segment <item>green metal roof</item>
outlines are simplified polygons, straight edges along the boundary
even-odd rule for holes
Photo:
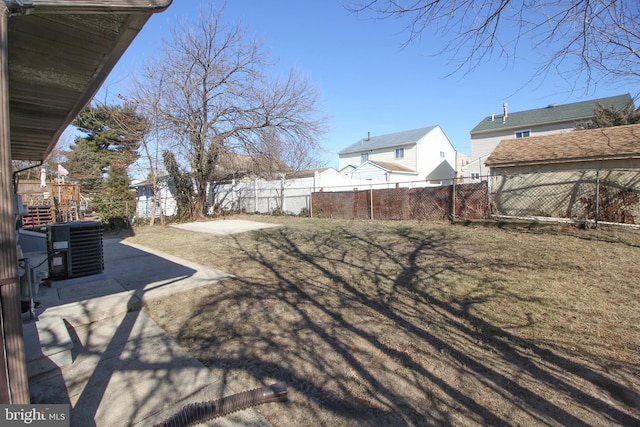
[[[578,122],[593,117],[593,111],[596,104],[608,106],[614,105],[617,109],[624,109],[628,104],[634,102],[628,92],[627,94],[573,103],[567,104],[552,104],[547,107],[517,112],[508,112],[506,120],[503,122],[503,114],[498,114],[486,117],[477,125],[471,130],[470,134],[496,131],[517,128],[521,129],[531,126],[552,123],[574,121]]]

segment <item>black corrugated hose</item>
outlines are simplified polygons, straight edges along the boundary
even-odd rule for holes
[[[260,404],[272,402],[283,402],[287,401],[287,388],[284,382],[278,383],[242,392],[219,399],[206,402],[202,402],[185,405],[177,414],[154,427],[184,427],[199,423]]]

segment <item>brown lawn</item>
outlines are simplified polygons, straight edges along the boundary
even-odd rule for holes
[[[640,232],[558,229],[535,231],[450,225],[446,223],[354,221],[245,216],[241,218],[281,223],[282,227],[224,237],[164,227],[141,227],[128,240],[236,275],[236,279],[217,283],[150,305],[146,310],[182,345],[236,392],[280,381],[288,384],[289,402],[264,404],[258,408],[274,426],[449,425],[640,425]]]

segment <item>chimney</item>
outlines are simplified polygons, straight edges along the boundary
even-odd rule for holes
[[[505,123],[508,116],[508,107],[507,103],[504,103],[503,106],[503,123]]]

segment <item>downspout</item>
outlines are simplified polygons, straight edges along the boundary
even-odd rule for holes
[[[11,170],[11,148],[9,102],[8,32],[8,19],[13,10],[19,10],[22,3],[4,1],[0,5],[0,237],[0,338],[2,366],[0,366],[0,403],[11,404],[26,404],[30,403],[28,382],[22,325],[18,264],[17,239],[15,225],[15,198],[13,194]]]
[[[221,417],[236,411],[249,408],[261,404],[275,402],[285,402],[288,400],[287,387],[283,381],[270,386],[266,386],[242,392],[215,400],[190,404],[184,406],[180,411],[170,418],[154,426],[155,427],[185,427],[197,424],[201,424],[212,419]]]
[[[38,167],[40,167],[43,163],[42,159],[38,164],[27,167],[13,172],[12,179],[13,193],[17,195],[18,183],[17,177],[19,173]]]

